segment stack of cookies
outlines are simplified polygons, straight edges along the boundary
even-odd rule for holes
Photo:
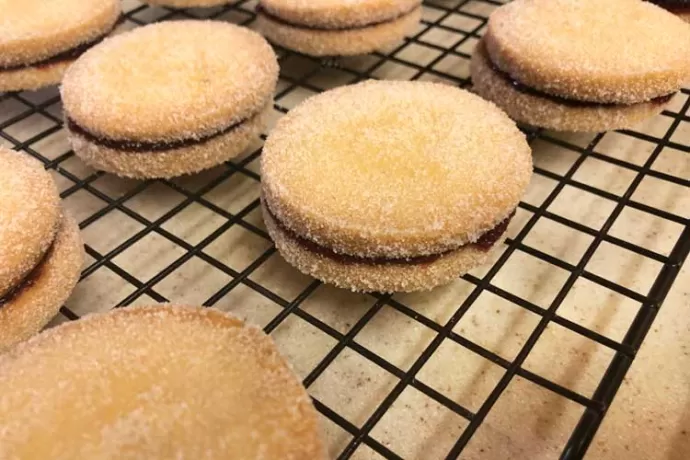
[[[504,240],[506,228],[532,176],[531,151],[525,138],[510,119],[494,105],[466,91],[446,85],[421,82],[368,82],[332,90],[307,100],[282,118],[267,140],[261,157],[263,217],[280,253],[296,268],[321,280],[356,291],[394,292],[427,290],[451,280],[486,261],[494,248]]]
[[[120,14],[120,0],[52,0],[48,2],[44,0],[0,0],[0,92],[10,91],[33,90],[58,83],[66,69],[85,51],[101,41],[113,30]]]
[[[494,11],[490,18],[486,33],[477,46],[471,64],[473,84],[477,93],[499,105],[514,119],[526,125],[564,131],[584,131],[594,132],[633,127],[642,121],[661,112],[672,97],[690,78],[690,30],[687,23],[652,4],[638,0],[516,0]]]
[[[242,153],[264,128],[266,112],[271,109],[278,76],[278,64],[274,53],[268,43],[258,34],[248,29],[217,21],[190,21],[165,22],[142,27],[114,37],[85,53],[66,73],[61,90],[69,139],[76,154],[94,168],[132,178],[167,178],[200,171],[219,164]]]
[[[83,249],[77,224],[62,208],[56,187],[51,177],[37,161],[26,155],[0,148],[0,189],[3,195],[0,201],[0,353],[40,331],[57,313],[78,281],[83,258]]]

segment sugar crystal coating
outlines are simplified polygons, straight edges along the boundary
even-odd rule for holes
[[[305,54],[313,56],[345,56],[360,55],[384,50],[400,42],[405,36],[414,32],[420,21],[423,8],[419,7],[396,19],[370,26],[350,29],[336,30],[318,30],[301,27],[297,27],[280,22],[262,13],[257,16],[257,29],[270,41],[286,48]]]
[[[672,14],[652,4],[635,0],[516,0],[499,8],[490,16],[485,40],[491,60],[501,69],[525,85],[556,95],[587,101],[625,103],[638,103],[675,92],[690,78],[690,29],[687,24]]]
[[[477,239],[507,217],[516,207],[529,182],[532,170],[531,153],[524,136],[510,119],[493,104],[465,91],[446,85],[422,82],[369,82],[335,89],[308,99],[282,118],[267,140],[262,157],[262,193],[271,212],[291,231],[337,252],[368,257],[410,257],[452,250]]]
[[[60,82],[66,70],[75,60],[65,60],[39,66],[29,66],[10,70],[0,71],[0,92],[24,91],[35,90],[48,86],[56,84]]]
[[[473,52],[471,67],[473,90],[486,99],[495,102],[515,120],[527,125],[561,131],[584,132],[599,132],[616,129],[632,128],[644,120],[661,112],[666,104],[654,101],[625,105],[621,104],[584,106],[569,105],[547,98],[517,90],[513,84],[494,70],[487,56],[484,44],[481,40]]]
[[[271,102],[263,111],[226,133],[216,136],[211,139],[184,147],[168,150],[135,152],[113,149],[92,142],[67,128],[69,133],[68,139],[75,153],[86,163],[96,169],[106,171],[122,177],[128,177],[137,179],[168,178],[194,173],[215,166],[244,152],[249,144],[256,138],[264,128],[268,112],[273,107]]]
[[[129,308],[92,316],[48,330],[0,357],[0,435],[0,458],[46,458],[57,459],[92,458],[120,458],[261,459],[280,458],[297,460],[325,458],[323,447],[318,435],[317,417],[308,395],[272,342],[263,332],[217,310],[169,306]]]
[[[31,63],[50,57],[96,38],[109,31],[115,23],[120,13],[120,2],[116,0],[49,0],[0,0],[0,63],[0,67]]]
[[[83,247],[77,223],[70,215],[63,211],[59,230],[45,259],[41,263],[37,273],[32,273],[31,282],[20,290],[10,301],[0,307],[0,353],[37,333],[56,315],[71,293],[79,278],[83,261]]]
[[[272,14],[291,22],[316,27],[351,27],[364,26],[369,24],[391,20],[411,11],[422,4],[421,0],[399,0],[395,1],[385,0],[260,0],[260,5]]]
[[[505,234],[496,242],[491,250],[487,251],[472,245],[464,246],[443,255],[433,262],[420,264],[390,264],[344,263],[314,252],[305,247],[280,228],[263,207],[263,216],[268,231],[280,253],[286,261],[302,272],[330,284],[357,292],[372,292],[385,293],[425,291],[450,282],[474,268],[487,262],[495,249],[501,246],[505,239]]]
[[[0,200],[0,297],[4,294],[29,273],[41,259],[50,246],[58,228],[60,212],[58,191],[50,175],[39,162],[26,154],[13,151],[0,147],[0,186],[3,196]]]
[[[219,21],[198,21],[187,20],[159,23],[142,27],[105,40],[81,56],[65,75],[61,91],[66,115],[95,135],[113,139],[156,142],[162,140],[195,139],[211,134],[255,115],[271,100],[278,76],[278,64],[271,46],[258,34],[248,29]]]

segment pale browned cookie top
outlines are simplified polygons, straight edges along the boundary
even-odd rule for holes
[[[217,310],[170,306],[128,308],[92,316],[46,331],[0,356],[0,431],[3,435],[0,451],[1,458],[44,458],[58,459],[95,458],[208,458],[241,459],[257,458],[314,459],[324,458],[322,444],[318,435],[318,420],[309,396],[269,338],[259,328],[243,325],[241,321]]]
[[[57,189],[50,175],[38,161],[23,153],[13,151],[0,147],[0,205],[0,298],[4,295],[23,279],[40,261],[50,246],[57,230],[60,216],[59,197]]]
[[[70,68],[64,77],[61,92],[66,116],[94,135],[117,140],[150,141],[193,139],[212,134],[256,115],[272,99],[278,75],[278,64],[272,48],[260,35],[248,29],[220,21],[202,21],[186,20],[153,24],[107,39],[84,54]]]
[[[93,40],[109,32],[115,24],[120,13],[120,0],[0,0],[0,68],[34,63]]]
[[[632,103],[642,102],[677,91],[690,77],[690,29],[687,24],[672,14],[652,4],[638,0],[516,0],[499,8],[491,15],[485,37],[488,50],[494,64],[525,85],[559,96],[597,102]]]
[[[260,5],[270,13],[288,21],[313,27],[335,28],[364,26],[394,19],[413,10],[421,4],[421,0],[399,0],[395,1],[387,0],[260,0]]]
[[[530,149],[523,135],[506,115],[494,105],[470,93],[452,86],[422,82],[370,81],[343,87],[310,98],[283,117],[269,136],[262,154],[262,191],[268,208],[284,226],[303,237],[343,253],[366,256],[404,257],[438,253],[471,242],[506,218],[517,205],[531,177],[532,167]]]

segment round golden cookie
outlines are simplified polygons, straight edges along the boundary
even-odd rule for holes
[[[0,298],[8,292],[33,270],[51,245],[58,229],[61,211],[58,191],[50,175],[39,162],[28,155],[0,147],[0,188],[2,195],[0,202]]]
[[[449,279],[451,275],[429,276],[424,283],[399,279],[397,274],[413,270],[380,270],[384,265],[415,265],[419,270],[437,262],[452,263],[443,269],[457,276],[478,263],[477,247],[485,253],[499,240],[531,177],[532,166],[530,150],[523,135],[506,115],[492,104],[458,88],[434,83],[370,81],[329,91],[309,99],[283,117],[268,138],[262,154],[262,199],[270,233],[284,257],[302,270],[320,279],[357,290],[387,291],[428,289]],[[329,264],[341,265],[343,277],[338,281],[331,268],[326,275],[313,262],[309,271],[285,242],[286,238],[317,259],[330,259]],[[347,274],[356,264],[366,265],[356,281]],[[385,280],[363,279],[368,276],[381,278],[383,272],[394,274]]]
[[[326,458],[318,432],[318,420],[309,396],[269,338],[260,330],[217,310],[168,306],[122,308],[105,314],[94,315],[49,330],[0,357],[0,410],[0,458],[101,459],[111,458],[260,459],[278,458],[296,460]]]
[[[120,14],[120,2],[116,0],[96,0],[86,2],[82,0],[53,0],[49,2],[42,0],[0,0],[0,84],[0,91],[14,91],[35,89],[59,82],[65,69],[85,47],[100,40],[112,30]]]
[[[289,49],[312,56],[341,56],[358,55],[383,50],[399,42],[407,35],[413,32],[420,22],[422,9],[420,0],[406,0],[395,2],[379,0],[365,0],[354,2],[339,0],[319,0],[307,2],[296,0],[260,0],[257,18],[257,28],[272,42]]]
[[[552,95],[583,101],[626,104],[640,103],[678,91],[690,76],[690,29],[684,21],[656,6],[639,0],[517,0],[499,8],[491,15],[484,39],[490,59],[501,71],[506,72],[519,83]]]
[[[218,21],[199,21],[187,20],[161,23],[142,27],[106,40],[83,55],[66,73],[61,89],[67,128],[75,153],[97,168],[129,177],[170,177],[214,166],[241,153],[263,127],[263,114],[271,104],[278,76],[277,59],[269,44],[258,34],[245,28]]]
[[[38,333],[58,312],[70,295],[79,279],[83,260],[83,246],[76,221],[65,212],[61,218],[60,227],[46,255],[20,283],[5,297],[0,299],[0,353]]]
[[[626,105],[616,104],[580,103],[576,101],[562,100],[518,89],[508,76],[494,68],[486,52],[484,44],[481,40],[472,56],[471,71],[474,91],[485,99],[495,102],[514,120],[527,125],[561,131],[584,132],[597,132],[634,127],[644,120],[660,113],[670,99],[666,97],[642,103]]]

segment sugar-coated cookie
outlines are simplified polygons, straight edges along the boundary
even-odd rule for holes
[[[0,188],[2,195],[0,202],[0,353],[40,331],[56,314],[71,293],[79,278],[83,257],[83,249],[77,224],[61,207],[58,192],[52,179],[39,162],[24,154],[0,148]]]
[[[470,62],[475,91],[483,97],[497,103],[514,119],[532,126],[564,131],[587,132],[596,132],[631,127],[652,116],[661,112],[670,99],[671,95],[652,99],[646,102],[634,104],[607,104],[583,102],[547,95],[516,83],[508,74],[498,70],[490,60],[483,41],[479,41]]]
[[[113,30],[120,14],[120,0],[50,0],[0,0],[0,92],[32,90],[59,83],[65,70],[76,58],[93,45],[99,42]]]
[[[226,22],[185,20],[160,23],[139,28],[108,39],[83,55],[66,73],[61,90],[68,134],[75,153],[93,167],[122,176],[137,178],[172,177],[195,172],[217,165],[243,152],[264,127],[265,113],[271,108],[278,75],[278,63],[272,48],[258,33]]]
[[[91,316],[50,329],[0,357],[0,434],[0,458],[73,459],[216,459],[239,460],[253,459],[322,460],[325,454],[319,431],[317,414],[305,389],[278,352],[274,343],[262,331],[218,310],[169,306],[126,308]]]
[[[682,20],[654,5],[638,0],[516,0],[499,8],[490,16],[486,34],[476,48],[471,67],[475,91],[503,108],[515,120],[529,125],[567,131],[599,131],[632,127],[642,120],[659,112],[690,77],[690,29]]]
[[[422,9],[421,0],[401,0],[393,2],[386,0],[260,0],[258,9],[257,22],[258,29],[272,42],[288,49],[312,56],[329,57],[359,55],[385,49],[401,41],[407,35],[413,32],[420,22]]]
[[[532,167],[530,147],[514,123],[496,106],[468,92],[448,85],[420,82],[368,82],[339,88],[308,99],[281,119],[265,143],[261,164],[263,216],[270,234],[284,258],[301,271],[329,283],[352,290],[389,292],[426,290],[453,279],[487,260],[492,248],[504,241],[506,228],[530,180]]]

